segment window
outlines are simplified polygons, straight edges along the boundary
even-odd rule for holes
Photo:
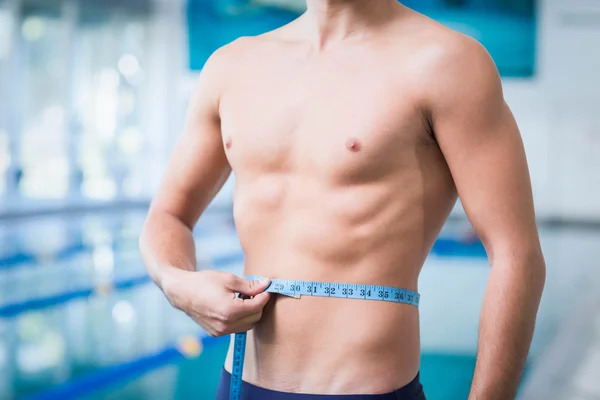
[[[9,140],[7,123],[8,113],[8,93],[7,89],[10,64],[10,57],[12,49],[14,21],[14,17],[5,0],[0,0],[0,200],[5,196],[7,188],[7,175],[10,162]]]
[[[144,67],[146,25],[143,17],[128,19],[119,18],[116,10],[99,23],[87,24],[83,21],[79,27],[80,45],[76,106],[81,126],[81,145],[77,163],[83,175],[82,192],[86,197],[96,199],[110,199],[115,197],[132,174],[133,163],[141,148],[142,100],[140,94],[146,81],[146,75]]]
[[[58,200],[62,202],[109,201],[125,197],[148,198],[156,179],[157,160],[162,167],[165,139],[174,136],[165,127],[169,119],[166,111],[174,102],[170,95],[179,89],[176,81],[182,70],[172,71],[180,65],[169,58],[179,57],[185,45],[182,40],[180,52],[170,51],[178,44],[171,40],[172,22],[180,24],[179,8],[169,2],[160,5],[164,13],[154,12],[151,0],[110,1],[100,0],[0,0],[0,197],[9,194],[17,207],[21,202],[19,196],[35,200],[34,204],[47,205],[47,200]]]
[[[23,4],[22,18],[20,22],[21,45],[19,51],[21,52],[23,75],[23,118],[20,151],[20,159],[23,174],[20,183],[21,195],[29,198],[54,199],[63,197],[67,194],[69,181],[69,166],[67,150],[68,138],[65,123],[64,93],[67,86],[67,41],[64,36],[68,34],[65,22],[61,17],[61,6],[58,1],[50,1],[42,3],[26,0]]]

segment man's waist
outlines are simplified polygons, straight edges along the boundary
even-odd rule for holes
[[[376,333],[352,320],[344,329],[335,329],[326,328],[313,333],[308,329],[297,329],[291,335],[289,330],[284,330],[261,323],[250,333],[247,344],[245,375],[251,380],[266,386],[295,379],[303,381],[312,388],[337,380],[340,385],[350,385],[356,379],[364,380],[365,376],[373,376],[373,381],[379,379],[383,389],[393,390],[412,378],[419,369],[420,355],[420,347],[417,322],[405,323],[402,330],[397,330],[391,326],[381,327]],[[317,329],[320,322],[314,322]],[[392,377],[388,371],[395,371]]]

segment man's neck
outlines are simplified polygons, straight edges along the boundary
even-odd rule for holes
[[[368,32],[382,25],[394,15],[399,5],[397,0],[306,0],[307,6],[307,11],[304,16],[307,29],[311,38],[319,49],[323,49],[336,42],[352,36],[366,36]]]

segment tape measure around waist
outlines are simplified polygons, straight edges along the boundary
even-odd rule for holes
[[[310,296],[355,299],[384,301],[419,306],[420,296],[417,292],[406,289],[375,285],[339,283],[317,282],[294,280],[271,279],[270,284],[266,291],[300,299],[303,296]],[[235,334],[233,362],[230,390],[230,400],[241,400],[242,380],[246,343],[247,332]],[[247,280],[258,280],[262,277],[248,276]]]

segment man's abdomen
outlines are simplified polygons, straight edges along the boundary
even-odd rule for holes
[[[418,373],[420,352],[418,311],[415,307],[401,304],[362,300],[305,297],[301,299],[276,297],[267,307],[259,324],[249,333],[244,380],[261,387],[287,392],[330,394],[370,394],[387,393],[404,386],[413,380]],[[228,361],[227,370],[231,369]]]
[[[304,297],[297,299],[274,295],[264,311],[262,319],[248,338],[245,380],[258,386],[286,392],[353,394],[351,393],[387,393],[405,385],[414,379],[419,369],[419,323],[417,306],[368,300]],[[240,235],[246,254],[244,274],[298,280],[383,285],[418,291],[417,281],[422,262],[422,242],[414,245],[414,237],[403,240],[392,231],[385,233],[373,226],[336,226],[337,222],[321,216],[310,217],[304,214],[308,210],[300,210],[273,223],[277,226],[276,232],[269,230],[246,236],[243,229]]]
[[[400,174],[379,177],[377,181],[353,184],[328,186],[328,181],[297,175],[263,175],[258,179],[249,180],[239,179],[234,200],[236,225],[245,256],[245,274],[298,280],[383,285],[418,291],[418,278],[423,262],[451,207],[453,193],[424,193],[422,185],[415,181],[412,173],[405,177]],[[328,394],[387,393],[408,384],[418,374],[420,354],[418,310],[416,306],[368,300],[305,297],[297,299],[274,295],[256,328],[249,333],[244,378],[249,383],[279,391]],[[230,370],[231,353],[226,368]],[[438,202],[439,207],[427,208]]]

